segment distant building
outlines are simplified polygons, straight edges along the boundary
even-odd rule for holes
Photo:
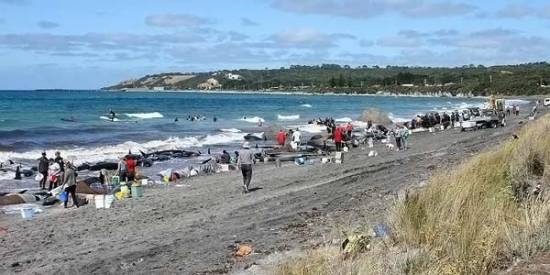
[[[213,78],[209,78],[209,79],[202,83],[198,84],[198,89],[205,90],[209,90],[221,88],[221,85],[218,80],[217,80]]]
[[[241,80],[244,78],[240,75],[231,73],[226,73],[225,76],[227,79],[232,80]]]
[[[416,85],[412,84],[401,84],[402,87],[413,87]]]
[[[153,87],[153,90],[156,91],[164,91],[165,89],[165,88],[161,86],[160,86]]]

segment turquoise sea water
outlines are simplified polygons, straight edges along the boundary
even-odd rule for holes
[[[151,150],[177,148],[199,148],[234,145],[240,142],[244,134],[262,131],[255,121],[265,120],[264,125],[289,126],[306,124],[308,120],[320,117],[346,118],[357,119],[363,111],[369,108],[377,108],[389,113],[395,119],[410,119],[416,114],[436,110],[452,110],[482,104],[485,100],[472,98],[367,96],[323,96],[268,94],[207,94],[198,92],[172,93],[136,93],[93,91],[0,91],[0,161],[11,159],[36,159],[42,150],[61,150],[67,156],[83,161],[95,161],[123,154],[129,150]],[[113,122],[100,117],[106,116],[109,109],[116,111],[118,120]],[[201,121],[187,121],[187,115],[206,117]],[[63,121],[62,119],[74,119],[74,122]],[[176,116],[179,121],[174,123]]]

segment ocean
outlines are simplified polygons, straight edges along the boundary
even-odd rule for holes
[[[210,147],[215,151],[221,148],[238,146],[245,134],[260,132],[267,126],[278,128],[307,124],[310,119],[332,117],[341,121],[356,120],[365,109],[377,108],[388,113],[396,121],[410,119],[418,113],[430,111],[441,111],[483,105],[485,99],[475,98],[422,97],[307,95],[222,93],[180,92],[155,92],[57,91],[0,91],[0,163],[9,159],[21,162],[33,162],[45,149],[51,157],[54,151],[59,150],[65,158],[81,163],[115,159],[131,151],[136,153],[140,150],[147,152],[164,149],[182,149],[205,150]],[[110,108],[118,115],[114,122],[107,119]],[[187,116],[203,116],[204,120],[188,121]],[[263,128],[258,128],[258,121],[264,121]]]

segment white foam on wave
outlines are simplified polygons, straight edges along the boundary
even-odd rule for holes
[[[124,155],[130,151],[134,153],[139,153],[139,151],[150,152],[161,150],[182,149],[232,143],[244,140],[245,133],[221,133],[217,134],[197,137],[172,137],[162,140],[154,140],[142,143],[138,143],[130,141],[114,145],[101,146],[93,148],[79,148],[60,150],[54,149],[45,151],[48,156],[53,156],[56,151],[60,151],[62,156],[67,160],[73,161],[76,165],[86,162],[95,162],[107,160],[115,160]],[[42,150],[34,150],[26,152],[0,152],[0,162],[9,160],[24,161],[34,161],[40,157]]]
[[[222,133],[214,135],[208,135],[202,139],[201,140],[201,146],[208,145],[225,144],[234,142],[241,141],[244,139],[245,133],[238,133],[224,132],[226,133]]]
[[[238,133],[242,132],[241,130],[234,128],[223,128],[218,130],[222,132],[234,133]]]
[[[243,117],[240,119],[239,120],[251,123],[258,123],[262,122],[262,123],[266,121],[264,119],[260,117],[255,116],[253,117]]]
[[[296,114],[297,115],[284,115],[278,114],[277,117],[278,120],[283,121],[296,120],[300,118],[300,115]]]
[[[347,117],[342,117],[344,118],[338,118],[334,120],[337,122],[352,122],[353,120],[351,118]]]
[[[312,108],[312,105],[310,104],[301,104],[300,106],[304,108]]]
[[[120,119],[116,118],[112,119],[106,116],[100,116],[100,119],[111,121],[113,121],[117,122],[121,121]]]
[[[126,113],[125,115],[128,117],[132,118],[145,119],[162,118],[164,117],[161,113],[157,112],[152,112],[148,113]]]

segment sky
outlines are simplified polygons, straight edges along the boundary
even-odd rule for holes
[[[328,63],[354,66],[369,65],[446,66],[512,64],[546,61],[550,60],[550,0],[517,1],[497,0],[470,1],[430,0],[143,0],[0,0],[0,89],[95,89],[148,74],[167,72],[197,72],[240,68],[257,69],[287,67],[291,65],[314,65]]]

